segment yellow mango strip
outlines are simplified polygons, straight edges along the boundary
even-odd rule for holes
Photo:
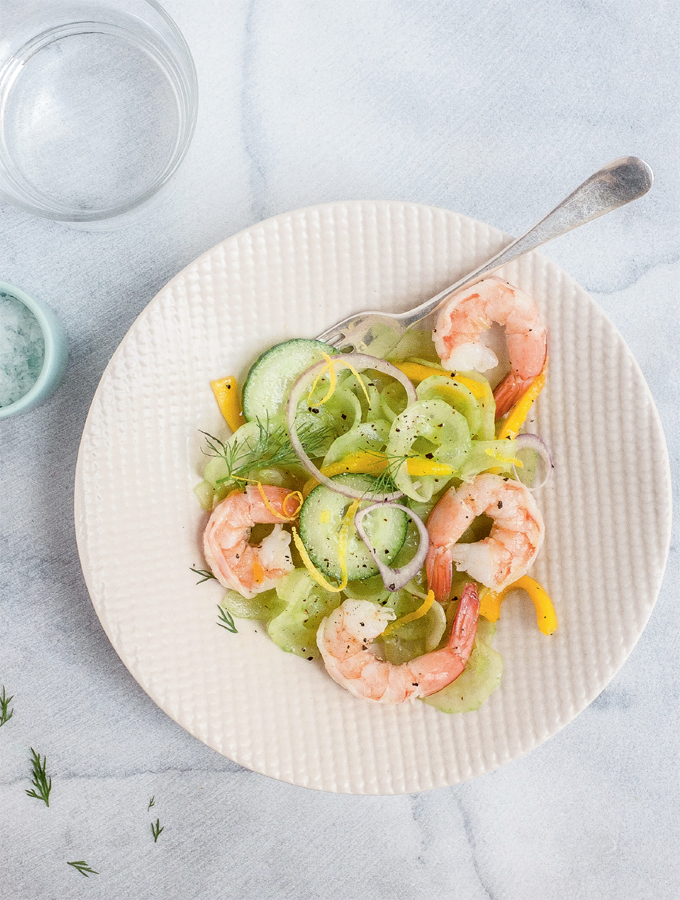
[[[395,362],[391,363],[402,372],[410,380],[415,384],[419,383],[432,375],[450,375],[450,373],[438,368],[420,363],[410,362]]]
[[[382,636],[386,636],[403,625],[416,620],[426,615],[429,610],[433,605],[435,598],[434,592],[430,589],[424,602],[414,611],[405,615],[390,623],[382,633]]]
[[[534,605],[536,612],[538,629],[545,635],[552,635],[558,626],[557,617],[552,601],[543,587],[536,581],[530,577],[525,575],[498,593],[491,591],[480,598],[480,615],[484,615],[489,621],[496,622],[499,616],[501,604],[510,592],[517,589],[522,589],[528,594]]]
[[[341,592],[348,584],[348,575],[346,558],[347,554],[347,544],[349,528],[353,522],[355,514],[359,506],[359,500],[354,500],[347,509],[342,521],[338,536],[338,553],[341,570],[341,580],[339,585],[335,586],[328,582],[314,565],[304,545],[295,528],[292,529],[293,539],[305,566],[314,580],[327,591],[337,593]]]
[[[233,375],[228,377],[210,382],[211,386],[221,413],[232,431],[236,432],[239,427],[245,422],[239,398],[237,380]]]
[[[378,474],[386,470],[389,465],[388,458],[383,454],[367,451],[359,451],[349,454],[338,461],[321,468],[321,473],[328,477],[345,473]],[[452,467],[446,464],[420,457],[411,457],[406,460],[408,472],[412,476],[446,476],[454,474],[456,470]]]
[[[349,454],[336,462],[323,467],[320,470],[322,474],[329,478],[339,474],[351,473],[372,474],[379,474],[387,468],[388,464],[387,457],[383,454],[365,451],[358,451]]]
[[[450,371],[447,375],[461,384],[467,387],[475,397],[477,400],[485,400],[489,395],[489,390],[488,383],[481,382]]]
[[[415,384],[419,384],[420,382],[433,375],[443,375],[449,377],[468,388],[476,399],[481,400],[486,399],[488,394],[488,387],[483,383],[456,373],[431,366],[427,366],[420,363],[406,362],[392,363]]]
[[[496,623],[500,615],[500,608],[504,595],[494,592],[487,588],[483,588],[479,593],[480,601],[479,615],[484,616],[488,621]]]
[[[508,414],[498,434],[498,439],[508,438],[514,439],[525,422],[533,404],[545,385],[547,368],[547,358],[541,371]]]
[[[410,475],[415,477],[422,476],[451,476],[457,471],[451,465],[420,457],[412,457],[407,459],[407,470]]]
[[[544,635],[551,635],[557,629],[558,625],[556,613],[551,599],[543,587],[536,581],[530,577],[525,575],[511,586],[515,588],[521,588],[527,592],[534,605],[536,611],[538,628]]]
[[[319,482],[315,478],[311,477],[304,484],[301,492],[303,499],[306,499],[313,489],[319,485]]]
[[[319,372],[313,384],[308,396],[309,401],[319,381],[327,369],[329,372],[329,389],[324,398],[318,401],[317,405],[323,405],[329,400],[335,391],[337,383],[337,376],[333,359],[327,354],[323,353],[322,355],[327,364]]]

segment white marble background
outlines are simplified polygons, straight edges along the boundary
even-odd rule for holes
[[[448,2],[253,0],[165,0],[195,54],[202,94],[194,148],[171,199],[139,224],[113,232],[80,231],[0,206],[0,276],[49,302],[67,327],[72,354],[64,385],[43,408],[0,426],[0,681],[14,696],[14,717],[0,729],[0,896],[4,898],[320,898],[324,900],[434,900],[440,898],[511,900],[674,898],[680,896],[678,746],[678,549],[676,530],[664,586],[647,629],[625,666],[592,706],[543,747],[493,774],[457,787],[411,796],[371,798],[328,795],[282,784],[248,772],[203,746],[160,712],[132,679],[102,633],[82,580],[74,538],[72,506],[75,459],[88,406],[105,365],[135,317],[169,278],[207,248],[264,216],[337,198],[402,199],[451,208],[517,234],[605,161],[625,153],[643,156],[656,172],[656,185],[645,199],[550,245],[545,251],[592,293],[624,335],[648,380],[666,429],[677,497],[680,322],[678,316],[678,193],[680,8],[663,0],[452,0]],[[46,754],[54,782],[50,809],[27,796],[30,746]],[[84,858],[100,873],[85,880],[65,862]],[[151,811],[165,827],[156,845],[150,835]]]

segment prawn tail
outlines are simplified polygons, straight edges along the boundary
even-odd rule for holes
[[[531,383],[532,379],[522,379],[515,373],[511,371],[498,385],[494,392],[494,397],[496,404],[495,418],[498,420],[504,416],[515,404],[520,397]]]
[[[474,582],[467,584],[462,594],[459,606],[453,624],[450,637],[447,643],[448,648],[453,650],[461,659],[463,663],[467,663],[472,650],[476,634],[479,616],[480,600],[477,586]]]
[[[426,561],[426,571],[428,588],[433,591],[437,601],[441,602],[447,599],[451,588],[452,578],[452,559],[450,549],[441,547],[439,548],[430,548]]]

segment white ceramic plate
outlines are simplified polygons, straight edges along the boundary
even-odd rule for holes
[[[204,568],[199,539],[206,518],[192,492],[202,473],[200,428],[215,433],[221,422],[208,382],[228,374],[242,375],[259,353],[274,343],[295,336],[314,336],[350,312],[366,309],[405,310],[439,291],[499,249],[506,237],[486,225],[444,210],[397,202],[347,202],[298,210],[263,222],[219,244],[173,279],[137,319],[104,373],[85,425],[76,474],[76,517],[79,552],[90,595],[106,633],[130,672],[159,706],[197,738],[243,766],[284,781],[323,790],[367,794],[412,792],[450,785],[490,771],[532,749],[568,723],[599,694],[625,660],[644,628],[658,593],[670,540],[670,481],[667,452],[657,413],[641,372],[617,331],[586,293],[552,262],[534,253],[500,271],[538,300],[550,332],[550,367],[547,387],[537,405],[535,428],[551,446],[556,464],[555,478],[538,494],[548,533],[534,572],[554,598],[560,625],[549,639],[538,632],[532,607],[521,601],[505,602],[495,644],[505,660],[502,685],[477,712],[449,717],[419,702],[386,708],[354,698],[328,678],[321,664],[285,654],[270,641],[260,624],[240,620],[236,636],[216,626],[216,607],[223,590],[213,581],[198,585],[190,567]]]

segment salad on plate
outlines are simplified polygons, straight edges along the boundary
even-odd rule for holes
[[[251,366],[240,396],[236,379],[230,376],[211,384],[232,435],[222,438],[204,434],[208,462],[196,493],[209,517],[202,540],[209,572],[227,589],[221,605],[228,622],[243,617],[265,622],[270,639],[285,651],[309,660],[321,659],[328,674],[355,697],[391,704],[417,698],[445,713],[475,711],[500,684],[503,660],[492,644],[503,600],[513,590],[524,589],[535,604],[539,630],[550,635],[558,627],[554,609],[545,589],[528,575],[544,540],[544,522],[533,492],[545,484],[553,465],[548,451],[538,435],[521,432],[546,380],[547,336],[534,300],[500,278],[490,277],[453,295],[437,314],[433,332],[408,331],[386,360],[356,352],[342,353],[317,340],[293,339],[269,348]],[[484,338],[493,325],[504,330],[510,369],[495,386],[483,373],[498,370],[498,358]]]

